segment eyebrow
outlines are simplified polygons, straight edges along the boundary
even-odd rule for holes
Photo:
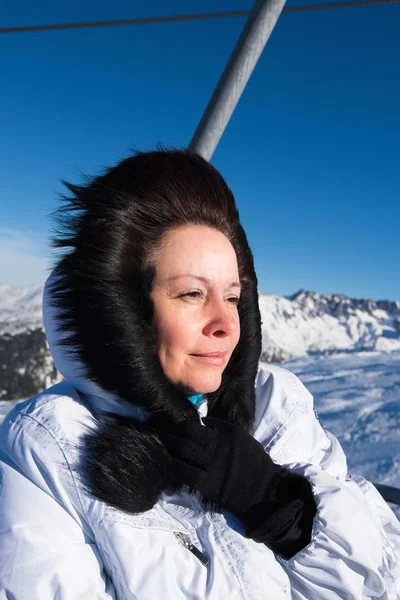
[[[173,281],[180,278],[187,277],[199,280],[207,284],[211,283],[211,282],[208,278],[188,273],[189,274],[185,274],[177,275],[166,279],[167,282]],[[228,287],[241,287],[240,283],[236,281],[229,283]]]

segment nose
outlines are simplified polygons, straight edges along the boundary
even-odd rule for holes
[[[207,321],[203,331],[203,333],[209,337],[216,337],[221,338],[233,335],[239,330],[239,318],[237,310],[234,305],[230,305],[224,300],[219,300],[214,302],[209,308],[207,316]]]

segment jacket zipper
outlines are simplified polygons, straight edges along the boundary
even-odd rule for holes
[[[209,564],[210,560],[193,545],[188,535],[179,532],[175,532],[174,535],[183,546],[187,549],[201,562],[203,566],[207,566]]]

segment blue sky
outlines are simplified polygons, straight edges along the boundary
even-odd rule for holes
[[[233,189],[255,258],[261,292],[288,295],[303,287],[322,293],[342,293],[355,297],[400,299],[399,257],[400,187],[400,83],[399,4],[386,6],[288,14],[282,14],[212,160]],[[78,183],[81,171],[92,174],[126,156],[132,148],[153,149],[158,142],[180,147],[188,144],[244,24],[245,17],[220,20],[18,34],[0,36],[0,167],[0,283],[19,285],[43,282],[51,257],[49,245],[52,223],[50,214],[57,208],[62,179]],[[58,2],[20,0],[3,7],[1,17],[2,27],[216,11],[251,9],[251,0],[201,0],[164,2],[149,0],[146,4],[116,0],[112,4],[97,0]]]

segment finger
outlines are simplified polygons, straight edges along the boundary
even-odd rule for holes
[[[174,475],[177,481],[197,490],[204,475],[204,471],[179,459],[173,458],[171,462]]]
[[[278,480],[277,478],[277,494],[280,500],[286,504],[294,498],[300,498],[308,502],[313,496],[311,485],[306,477],[292,472],[284,468],[283,467]]]
[[[299,526],[299,522],[301,518],[304,504],[301,500],[294,500],[286,506],[276,511],[266,523],[265,527],[270,533],[272,540],[283,542],[286,538],[295,539],[301,535],[301,530]]]
[[[184,438],[196,442],[203,447],[207,447],[213,444],[216,436],[214,431],[209,428],[205,427],[202,423],[198,422],[190,421],[185,421],[178,424],[173,432]]]
[[[192,442],[173,433],[168,433],[163,430],[155,429],[155,431],[160,439],[167,448],[172,452],[176,449],[182,448],[180,447],[191,444]]]
[[[201,446],[195,442],[162,432],[157,432],[162,442],[171,456],[197,468],[205,469],[209,462],[209,459],[207,454]]]
[[[215,437],[215,433],[201,423],[196,421],[183,421],[179,423],[170,423],[170,422],[163,424],[157,423],[153,424],[153,427],[157,433],[163,432],[170,435],[174,435],[182,439],[190,440],[190,441],[195,442],[204,447],[212,443]]]
[[[215,417],[211,417],[207,416],[202,419],[203,423],[210,429],[217,431],[221,431],[226,432],[231,434],[238,429],[235,425],[229,422],[219,418]]]

